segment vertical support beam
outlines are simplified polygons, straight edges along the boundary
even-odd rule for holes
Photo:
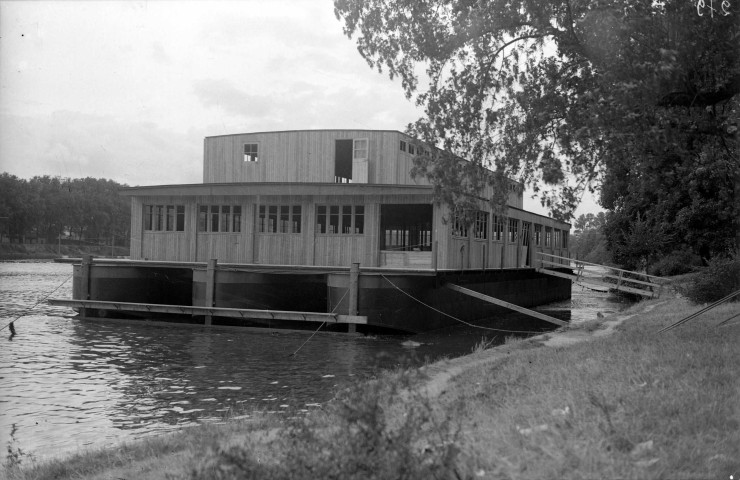
[[[205,306],[209,308],[214,306],[216,279],[217,259],[210,259],[207,264],[206,277]],[[212,315],[208,314],[205,317],[205,325],[210,326],[212,323]]]
[[[521,231],[523,226],[521,221],[517,219],[516,222],[516,230],[517,234],[516,245],[516,267],[519,268],[521,267],[521,256],[522,236],[523,232]]]
[[[82,256],[81,268],[80,270],[81,276],[80,280],[81,282],[80,296],[82,300],[90,300],[90,290],[91,269],[93,261],[92,255],[87,254]],[[79,313],[83,317],[87,316],[87,308],[81,308]]]
[[[358,300],[359,294],[359,280],[360,272],[359,263],[352,263],[349,274],[349,304],[348,315],[357,315],[359,304]]]
[[[466,252],[467,250],[467,258],[465,262],[465,268],[467,269],[471,269],[472,265],[472,258],[471,260],[472,254],[472,233],[473,235],[472,229],[472,225],[471,224],[468,228],[467,245]]]
[[[348,315],[358,315],[359,303],[358,299],[359,295],[359,289],[360,263],[353,263],[350,267],[349,288],[349,304]],[[353,323],[348,324],[348,333],[356,333],[356,325]]]
[[[438,240],[435,240],[433,244],[432,261],[432,267],[435,272],[437,271],[438,267],[438,260],[439,244]]]

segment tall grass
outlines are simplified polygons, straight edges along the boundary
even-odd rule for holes
[[[192,473],[191,479],[420,479],[440,479],[455,478],[458,469],[456,440],[457,434],[453,420],[456,416],[437,419],[428,400],[416,392],[420,374],[408,371],[384,377],[341,392],[328,408],[325,414],[298,418],[278,430],[267,446],[262,442],[249,442],[229,445],[215,444]]]
[[[689,307],[685,302],[675,302],[655,315],[633,319],[615,335],[559,349],[530,349],[511,356],[504,362],[470,370],[457,379],[445,402],[464,405],[463,429],[471,432],[462,448],[474,451],[477,467],[496,478],[660,478],[683,479],[727,478],[734,472],[740,472],[740,406],[737,381],[740,376],[740,357],[737,353],[740,326],[713,327],[736,311],[729,305],[696,322],[658,336],[657,330],[681,317]]]

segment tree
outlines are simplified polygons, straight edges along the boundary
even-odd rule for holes
[[[408,132],[429,145],[442,147],[416,158],[414,173],[427,176],[435,185],[442,200],[454,203],[486,182],[496,185],[506,176],[515,176],[533,189],[555,217],[570,218],[584,191],[615,181],[630,184],[628,176],[635,165],[648,165],[657,159],[691,163],[704,155],[710,162],[737,158],[737,95],[740,90],[740,31],[735,12],[697,10],[697,4],[686,0],[645,1],[641,0],[519,0],[419,2],[415,0],[335,0],[335,11],[349,37],[357,36],[358,51],[371,66],[400,79],[406,94],[424,108],[426,116],[408,127]],[[444,150],[469,160],[472,165],[495,169],[497,175],[481,179],[481,168],[452,168]],[[737,184],[737,161],[727,174]],[[737,219],[737,199],[731,206]],[[607,200],[608,207],[621,207]]]
[[[37,176],[27,181],[3,172],[0,176],[0,216],[2,228],[0,233],[9,235],[12,241],[22,241],[25,236],[33,235],[48,242],[55,242],[60,236],[70,233],[78,239],[90,242],[108,244],[112,236],[127,239],[130,225],[130,205],[126,198],[120,196],[117,191],[123,186],[111,180],[89,178],[73,179],[45,176]]]

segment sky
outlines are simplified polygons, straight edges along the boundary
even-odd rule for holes
[[[406,126],[424,113],[404,96],[400,83],[370,68],[357,51],[354,41],[344,35],[331,0],[266,0],[213,1],[175,0],[137,1],[0,1],[0,170],[26,179],[38,175],[108,178],[131,186],[202,182],[203,139],[207,136],[260,131],[335,128],[404,130]],[[600,211],[591,197],[587,198],[575,214]],[[525,209],[545,213],[538,201],[525,197]]]

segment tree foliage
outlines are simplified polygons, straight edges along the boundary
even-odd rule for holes
[[[119,189],[124,186],[111,180],[90,178],[73,179],[45,176],[36,176],[28,181],[3,172],[0,176],[0,217],[3,217],[3,234],[8,236],[12,241],[21,241],[25,238],[32,237],[49,242],[56,242],[58,238],[69,238],[97,243],[109,243],[114,236],[120,244],[127,242],[130,225],[130,209],[129,202],[118,194]]]
[[[486,2],[470,0],[425,1],[407,0],[335,0],[335,13],[343,22],[346,35],[356,38],[358,49],[369,65],[400,79],[407,96],[425,109],[425,116],[409,127],[409,134],[499,173],[491,179],[481,179],[480,168],[459,168],[450,172],[441,150],[417,157],[415,172],[429,177],[452,203],[471,188],[513,175],[532,188],[555,217],[570,218],[584,191],[604,185],[610,188],[604,201],[608,209],[619,210],[626,200],[615,193],[633,188],[630,175],[637,171],[648,181],[661,181],[657,161],[690,169],[691,162],[719,163],[737,159],[737,95],[740,90],[738,13],[698,12],[696,3],[686,0],[643,1],[639,0],[493,0]],[[736,181],[737,161],[722,172],[725,183]],[[694,205],[695,211],[713,208],[699,199]],[[626,214],[635,222],[637,210]],[[728,202],[737,217],[737,204]]]
[[[576,218],[573,224],[573,233],[571,238],[570,247],[571,254],[580,260],[593,263],[604,264],[608,264],[612,261],[611,256],[607,250],[607,246],[604,232],[604,228],[607,221],[605,212],[600,212],[595,215],[593,213],[583,214]]]

